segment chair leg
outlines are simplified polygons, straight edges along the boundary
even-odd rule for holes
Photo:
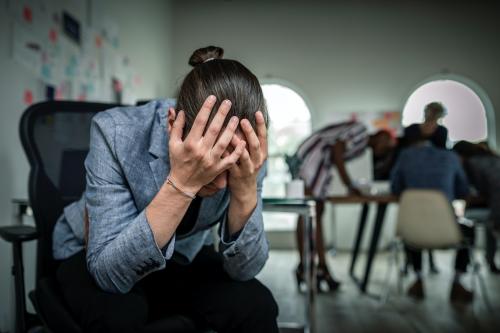
[[[396,260],[397,270],[398,275],[397,286],[398,294],[401,296],[403,293],[403,281],[406,276],[407,276],[408,268],[408,263],[406,258],[404,268],[400,263],[399,257],[402,250],[402,243],[398,242],[397,244],[395,256]]]
[[[488,311],[493,314],[493,309],[490,302],[486,285],[483,275],[481,273],[481,266],[479,262],[476,257],[475,250],[473,247],[469,247],[469,251],[471,258],[471,283],[472,291],[477,295],[476,291],[480,291],[485,305]],[[476,288],[476,282],[479,287],[480,288]]]
[[[25,297],[24,278],[24,274],[22,250],[22,242],[13,242],[13,261],[12,274],[14,275],[15,293],[15,299],[16,305],[15,316],[16,320],[15,327],[15,333],[24,333],[26,330],[26,314]]]
[[[398,244],[396,240],[389,245],[390,252],[388,258],[388,267],[385,280],[384,294],[381,298],[381,304],[387,303],[390,294],[391,278],[392,272],[395,268],[396,275],[398,275],[398,287],[399,285],[399,272],[400,268],[399,265]]]
[[[392,255],[393,249],[392,251],[393,245],[394,244],[390,244],[389,247],[389,252],[387,262],[387,270],[385,276],[384,290],[382,295],[380,299],[380,304],[385,304],[388,300],[390,292],[391,273],[393,264]]]
[[[478,261],[477,262],[474,257],[473,266],[473,274],[475,275],[478,286],[479,284],[479,289],[482,295],[483,300],[486,307],[489,312],[493,313],[493,310],[489,299],[488,292],[484,278],[482,274],[481,273],[481,267]]]

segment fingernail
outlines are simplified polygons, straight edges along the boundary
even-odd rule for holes
[[[230,122],[232,126],[236,126],[238,122],[238,118],[235,116],[231,117],[231,118]]]
[[[214,95],[210,95],[208,98],[209,102],[213,102],[217,99],[216,98]]]
[[[231,105],[232,104],[230,100],[224,100],[224,103],[227,105]]]

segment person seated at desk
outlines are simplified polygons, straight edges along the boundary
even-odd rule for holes
[[[366,126],[356,121],[348,121],[327,126],[315,132],[303,141],[293,156],[287,156],[286,160],[293,178],[304,180],[306,195],[316,198],[316,213],[317,219],[315,239],[317,258],[312,258],[312,263],[316,265],[316,276],[317,290],[321,292],[326,290],[322,286],[326,283],[327,291],[337,290],[340,283],[334,279],[330,273],[326,262],[324,242],[322,232],[322,217],[324,210],[325,202],[332,179],[331,170],[332,165],[336,167],[343,183],[351,195],[357,195],[361,194],[352,181],[345,166],[345,162],[360,156],[368,146],[372,148],[374,156],[384,155],[394,147],[395,143],[390,133],[386,131],[380,131],[369,136]],[[302,222],[299,217],[296,235],[300,257],[300,261],[295,273],[299,290],[304,281],[303,254],[302,242],[304,230]]]
[[[486,236],[486,260],[492,273],[499,274],[500,270],[496,264],[495,260],[495,256],[497,248],[497,240],[494,233],[500,233],[500,156],[490,149],[488,145],[484,143],[475,144],[467,141],[460,141],[454,145],[453,150],[461,157],[465,170],[470,182],[478,192],[480,196],[486,199],[490,210],[489,222],[485,228]]]
[[[446,147],[448,136],[448,130],[443,126],[439,124],[440,120],[446,115],[446,109],[440,102],[434,102],[425,106],[424,113],[424,122],[420,124],[413,124],[405,128],[402,142],[407,145],[411,145],[413,142],[417,142],[423,139],[428,140],[436,147],[446,149]]]
[[[63,295],[72,313],[85,332],[139,332],[150,318],[160,318],[174,314],[185,314],[203,326],[221,332],[277,332],[277,305],[270,291],[255,278],[268,259],[268,244],[263,226],[261,193],[267,155],[267,115],[264,97],[258,79],[238,61],[222,59],[223,49],[216,47],[208,47],[194,52],[189,61],[194,68],[187,74],[180,88],[175,109],[163,101],[155,101],[139,107],[119,107],[97,114],[92,121],[90,151],[85,162],[87,178],[86,190],[81,200],[67,207],[56,225],[53,236],[53,256],[61,261],[57,274]],[[219,224],[220,241],[218,253],[214,250],[211,227]],[[83,248],[84,210],[88,212],[88,240],[86,252]]]
[[[464,171],[456,154],[448,150],[438,148],[428,141],[421,140],[402,151],[391,173],[391,189],[394,194],[399,195],[407,189],[435,189],[443,192],[451,203],[455,199],[465,198],[469,192],[468,182]],[[450,301],[469,302],[473,300],[473,293],[465,288],[460,281],[462,275],[466,272],[469,261],[469,251],[467,247],[457,250],[455,262],[455,273],[450,294]],[[408,290],[408,295],[417,299],[424,298],[424,287],[422,273],[422,256],[421,251],[405,246],[408,259],[416,274],[416,280]],[[459,224],[464,237],[469,242],[474,242],[474,228]]]

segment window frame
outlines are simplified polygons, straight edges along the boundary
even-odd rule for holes
[[[464,85],[471,89],[479,98],[484,107],[486,119],[487,137],[486,139],[489,146],[493,149],[497,149],[496,128],[495,110],[489,97],[481,86],[474,81],[466,77],[451,73],[441,73],[430,76],[414,85],[413,87],[401,102],[401,125],[403,118],[403,113],[407,102],[414,92],[421,87],[426,84],[434,81],[447,80],[455,81]]]

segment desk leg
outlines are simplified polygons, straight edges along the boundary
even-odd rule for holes
[[[358,226],[358,230],[355,239],[353,250],[352,258],[349,272],[352,278],[353,276],[354,278],[354,272],[355,266],[359,252],[361,242],[366,224],[366,222],[369,210],[369,203],[368,203],[363,204],[363,205],[361,214]]]
[[[305,280],[306,281],[305,310],[305,316],[304,333],[310,333],[315,332],[314,307],[315,286],[313,282],[313,278],[315,275],[315,267],[314,263],[315,251],[315,243],[316,211],[315,202],[313,201],[309,203],[308,214],[303,215],[304,229],[304,247],[303,251]]]
[[[388,204],[378,204],[375,222],[367,260],[364,277],[361,286],[361,291],[365,293],[367,290],[367,288],[373,260],[375,256],[385,216],[385,212]]]

